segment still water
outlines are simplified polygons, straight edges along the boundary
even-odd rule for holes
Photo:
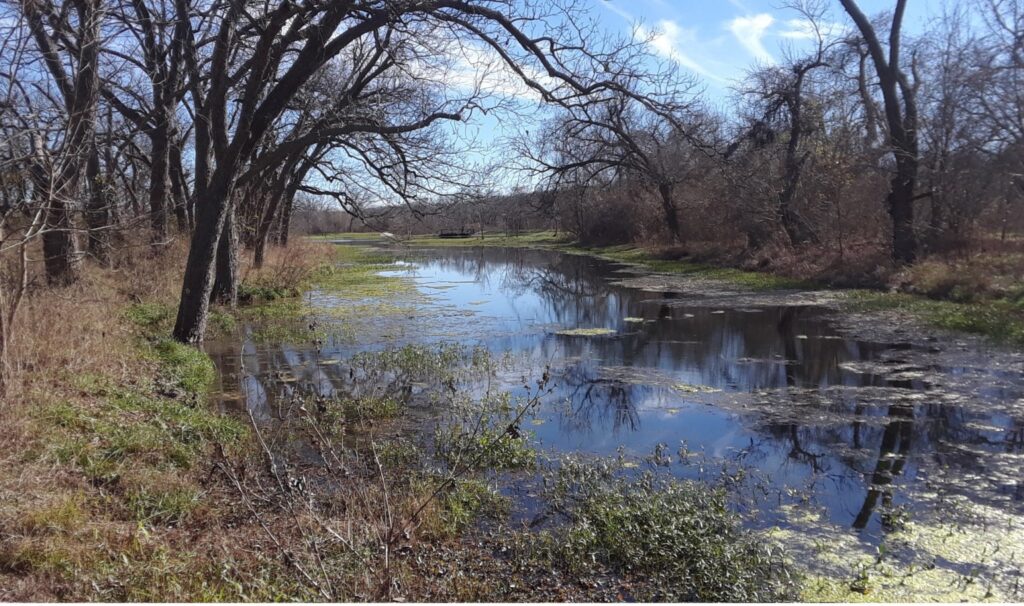
[[[258,417],[273,416],[275,398],[299,385],[326,393],[343,388],[350,375],[343,364],[321,364],[317,360],[342,360],[357,352],[414,343],[460,342],[515,359],[514,370],[504,373],[510,389],[516,390],[551,365],[554,387],[530,427],[542,451],[558,453],[647,456],[659,445],[748,468],[757,474],[769,500],[795,502],[820,509],[829,522],[848,529],[869,544],[886,531],[888,516],[934,504],[937,495],[955,494],[1018,515],[1024,514],[1024,484],[1020,476],[1024,451],[1024,364],[1018,354],[989,348],[910,339],[881,342],[861,339],[830,310],[812,305],[752,304],[741,297],[711,299],[660,287],[649,279],[631,285],[635,270],[608,261],[548,251],[493,248],[444,248],[402,251],[389,274],[411,280],[419,291],[414,314],[372,313],[376,303],[383,310],[388,300],[369,304],[354,333],[330,335],[319,352],[308,345],[259,342],[246,336],[213,344],[211,350],[221,372],[225,405],[246,406]],[[328,292],[311,292],[308,300],[323,310],[344,303]],[[783,523],[769,506],[759,513],[762,525]],[[575,328],[610,329],[606,334],[576,335],[558,334]],[[694,474],[693,466],[679,466],[678,475]]]

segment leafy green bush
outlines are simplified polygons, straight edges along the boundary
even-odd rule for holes
[[[583,573],[600,566],[641,581],[651,595],[637,596],[645,599],[680,601],[772,601],[792,598],[796,587],[781,551],[752,532],[743,529],[738,516],[729,509],[726,492],[705,484],[661,478],[647,472],[634,479],[625,478],[617,466],[582,463],[568,458],[546,482],[551,510],[567,519],[567,524],[541,535],[542,539],[531,543],[535,557],[541,557],[571,573]]]

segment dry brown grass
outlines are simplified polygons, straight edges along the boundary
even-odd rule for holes
[[[249,257],[242,258],[242,283],[260,286],[272,285],[278,288],[299,289],[308,280],[315,269],[324,263],[326,259],[330,259],[334,249],[334,245],[302,239],[295,239],[287,248],[271,247],[267,249],[263,267],[253,268]]]
[[[124,311],[140,302],[173,309],[179,293],[187,243],[178,239],[156,252],[144,241],[125,243],[108,269],[86,262],[80,282],[59,290],[42,285],[41,267],[33,266],[32,287],[17,317],[11,351],[14,370],[8,394],[0,402],[0,600],[175,600],[279,599],[273,588],[288,587],[282,565],[262,535],[238,515],[235,495],[211,477],[213,454],[209,437],[193,445],[196,432],[213,436],[235,431],[195,405],[160,396],[153,388],[161,364]],[[271,250],[266,268],[246,276],[295,284],[325,260],[325,248],[302,244],[293,251]],[[246,587],[235,579],[256,579]],[[188,441],[174,441],[180,432]]]

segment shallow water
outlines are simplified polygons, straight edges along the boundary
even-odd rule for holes
[[[997,349],[975,349],[952,357],[925,343],[859,341],[832,323],[829,309],[805,305],[727,306],[718,298],[711,307],[685,293],[629,288],[630,268],[590,257],[535,250],[488,248],[451,248],[401,252],[392,274],[413,280],[420,295],[407,314],[373,314],[373,305],[353,330],[328,337],[319,353],[309,345],[261,344],[244,336],[212,343],[210,349],[221,372],[224,406],[246,406],[259,418],[273,418],[279,395],[301,385],[325,392],[343,388],[350,374],[340,361],[355,353],[409,343],[453,341],[482,346],[515,361],[502,375],[514,392],[551,365],[554,389],[529,428],[546,451],[614,455],[622,448],[629,456],[644,457],[662,443],[674,457],[678,449],[743,466],[755,472],[764,497],[755,517],[758,525],[788,524],[776,504],[820,507],[825,519],[871,544],[887,531],[896,512],[923,515],[947,495],[958,495],[1019,517],[1024,511],[1024,483],[1019,479],[1024,452],[1024,369],[1019,359]],[[331,292],[312,292],[309,300],[324,310],[340,303]],[[558,332],[577,328],[610,329],[609,333],[573,337]],[[690,464],[670,467],[678,475],[691,476],[700,471]]]

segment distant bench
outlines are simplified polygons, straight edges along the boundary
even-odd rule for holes
[[[468,238],[474,235],[475,231],[443,231],[438,234],[438,238],[450,239],[461,238]]]

